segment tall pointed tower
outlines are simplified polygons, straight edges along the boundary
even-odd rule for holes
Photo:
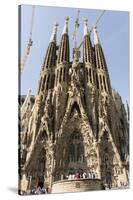
[[[54,96],[55,114],[55,130],[58,136],[58,132],[59,130],[64,116],[67,103],[67,99],[68,95],[67,96],[68,86],[68,81],[69,83],[68,77],[68,73],[70,64],[69,51],[69,44],[68,25],[69,19],[68,17],[65,18],[65,22],[62,34],[58,52],[57,57],[57,61],[56,70],[55,74],[56,74],[55,84],[54,91]]]
[[[57,24],[55,24],[46,53],[40,76],[38,90],[28,123],[25,124],[27,132],[26,131],[27,141],[24,140],[25,152],[25,158],[22,159],[24,163],[20,175],[20,186],[22,191],[27,191],[37,187],[49,187],[53,193],[80,191],[99,190],[108,187],[119,187],[128,183],[129,159],[129,148],[128,123],[125,109],[120,97],[111,87],[109,75],[105,58],[96,27],[93,29],[94,43],[91,40],[88,24],[88,20],[84,18],[83,49],[82,62],[79,61],[79,50],[76,46],[74,50],[73,60],[70,62],[70,56],[68,28],[69,17],[66,17],[61,39],[58,47],[56,43]],[[78,179],[73,178],[75,173],[81,174]],[[83,177],[83,171],[91,176]],[[72,179],[69,178],[70,174]]]
[[[94,52],[91,41],[90,34],[88,27],[88,20],[86,17],[84,20],[84,32],[83,49],[83,57],[85,80],[85,95],[87,106],[87,112],[90,123],[93,130],[94,137],[97,138],[98,138],[98,126],[97,122],[98,118],[97,113],[97,107],[98,101],[97,103],[98,92],[97,78],[97,72],[94,60]]]

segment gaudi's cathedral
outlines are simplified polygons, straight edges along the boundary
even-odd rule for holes
[[[50,39],[43,64],[41,69],[37,92],[34,97],[29,93],[26,97],[20,96],[20,119],[19,117],[20,132],[19,153],[20,151],[19,166],[19,188],[23,191],[27,191],[42,185],[49,188],[52,193],[97,190],[104,189],[108,185],[112,188],[118,188],[122,186],[127,186],[129,182],[129,119],[120,95],[113,89],[112,89],[108,70],[101,43],[95,26],[93,30],[93,36],[94,40],[92,43],[87,19],[84,19],[84,29],[82,46],[84,50],[80,52],[78,47],[73,49],[73,58],[71,62],[70,57],[70,51],[69,34],[68,27],[69,19],[67,16],[64,26],[59,45],[57,45],[56,37],[58,24],[55,24]],[[74,170],[82,171],[87,173],[91,172],[95,173],[95,179],[83,178],[70,180],[66,177]]]

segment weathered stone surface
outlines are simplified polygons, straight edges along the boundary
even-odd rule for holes
[[[54,182],[52,188],[52,193],[57,193],[61,192],[59,193],[72,192],[81,192],[90,191],[99,190],[103,190],[103,186],[101,182],[101,180],[95,179],[96,180],[86,179],[81,180],[83,179],[79,180],[66,180]]]
[[[83,62],[79,62],[78,56],[79,52],[75,50],[73,62],[69,61],[69,39],[68,32],[62,35],[59,51],[56,45],[56,39],[52,40],[49,44],[44,63],[41,71],[38,89],[34,104],[23,105],[23,112],[20,118],[21,131],[20,156],[20,189],[26,191],[37,187],[40,183],[51,189],[52,187],[52,192],[63,192],[80,191],[97,190],[101,189],[101,184],[106,186],[117,187],[128,184],[129,175],[129,126],[125,109],[120,96],[116,91],[112,90],[108,72],[102,48],[100,42],[92,47],[89,34],[85,34],[83,42]],[[74,180],[69,181],[65,180],[60,182],[62,176],[67,176],[70,168],[81,169],[86,172],[94,172],[96,176],[96,180],[82,180],[78,181]]]

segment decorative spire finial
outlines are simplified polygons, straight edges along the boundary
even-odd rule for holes
[[[62,34],[68,34],[68,23],[69,19],[68,15],[65,19],[65,23],[64,28]]]
[[[84,36],[89,34],[88,25],[88,20],[85,16],[84,21]]]
[[[56,42],[56,37],[57,31],[59,24],[56,22],[54,25],[53,30],[51,35],[50,42]]]
[[[95,46],[96,44],[100,44],[99,38],[97,32],[97,27],[95,26],[93,28],[94,38],[94,42]]]

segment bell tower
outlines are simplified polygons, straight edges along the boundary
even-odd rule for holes
[[[117,93],[112,90],[109,74],[102,46],[101,45],[96,26],[93,27],[93,33],[88,26],[88,19],[84,17],[84,29],[82,45],[79,47],[75,46],[72,61],[70,58],[69,35],[68,31],[69,17],[66,17],[60,41],[58,47],[56,39],[58,23],[54,25],[40,74],[37,93],[35,97],[35,101],[33,106],[30,110],[30,117],[25,121],[26,133],[26,140],[23,140],[23,144],[25,153],[25,158],[23,158],[23,167],[21,171],[21,175],[20,184],[24,191],[30,190],[39,186],[49,187],[53,193],[77,191],[99,190],[106,186],[111,187],[120,187],[121,183],[126,184],[128,181],[129,149],[128,133],[129,129],[124,106],[120,97]],[[79,180],[68,180],[68,174],[73,174],[77,172],[81,174],[85,173],[95,173],[95,180],[88,178],[85,179],[81,177]],[[83,54],[79,60],[79,49],[83,44]],[[75,24],[75,34],[79,25],[78,18]],[[94,42],[91,38],[91,34],[93,34]]]

